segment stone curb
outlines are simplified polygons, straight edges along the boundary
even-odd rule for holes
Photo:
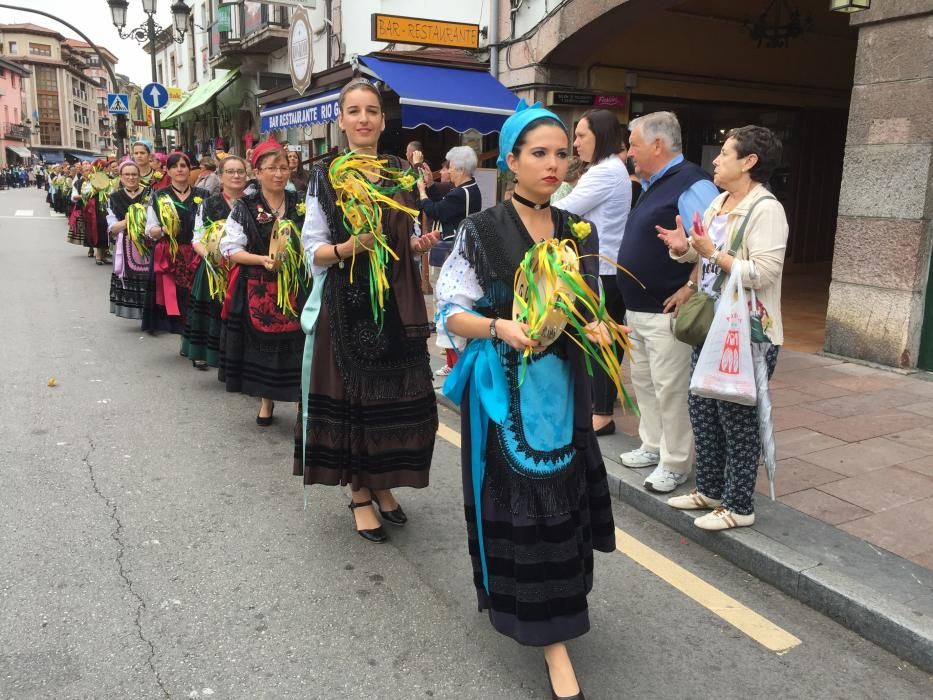
[[[603,454],[612,496],[689,538],[755,576],[928,673],[933,673],[933,620],[912,611],[902,604],[888,599],[881,593],[811,556],[803,554],[751,528],[713,533],[701,530],[693,525],[693,519],[703,512],[675,510],[666,504],[666,497],[648,492],[642,486],[644,474],[624,467]],[[768,501],[758,505],[758,512],[766,517],[769,510],[779,508],[792,511],[786,506]],[[459,408],[437,390],[438,403],[459,414]]]

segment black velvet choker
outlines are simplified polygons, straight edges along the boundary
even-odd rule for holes
[[[513,191],[512,195],[512,199],[526,206],[535,210],[541,210],[550,207],[550,202],[548,201],[542,204],[536,203],[524,197]]]

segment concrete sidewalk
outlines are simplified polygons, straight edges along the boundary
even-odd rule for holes
[[[759,475],[755,526],[721,533],[708,533],[693,526],[693,519],[703,512],[678,511],[667,506],[666,498],[647,492],[641,484],[651,469],[633,470],[620,466],[619,454],[639,446],[637,417],[616,412],[617,434],[600,439],[614,496],[650,515],[789,594],[929,672],[933,672],[933,430],[933,383],[927,374],[878,369],[819,355],[782,350],[772,385],[777,446],[776,502],[770,501],[765,471]],[[443,362],[432,346],[432,359],[436,369]],[[676,492],[687,492],[693,480]]]

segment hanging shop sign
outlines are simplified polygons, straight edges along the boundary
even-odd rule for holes
[[[260,113],[260,131],[264,133],[280,129],[306,127],[336,120],[339,113],[339,90],[334,90],[324,94],[293,101],[279,105],[271,106]]]
[[[293,87],[299,95],[303,94],[310,84],[313,70],[313,61],[311,39],[312,35],[310,19],[307,12],[302,6],[294,11],[291,19],[288,41],[288,64]]]
[[[548,106],[569,106],[592,107],[610,109],[625,109],[628,101],[625,94],[613,95],[599,95],[588,93],[549,91],[547,98]]]
[[[372,14],[372,41],[470,49],[479,49],[479,25],[383,14]]]

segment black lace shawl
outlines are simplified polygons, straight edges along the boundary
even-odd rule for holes
[[[242,196],[234,206],[228,217],[241,225],[247,238],[246,252],[258,255],[265,255],[269,254],[269,248],[274,222],[273,208],[268,204],[260,189],[255,189]],[[304,222],[304,214],[298,213],[298,206],[301,200],[297,193],[285,190],[285,208],[283,218],[292,221],[300,232]],[[259,218],[269,218],[264,222],[256,221]]]
[[[146,204],[150,195],[149,188],[145,187],[141,188],[139,194],[132,198],[127,194],[123,187],[120,187],[109,196],[109,208],[118,221],[125,219],[128,210],[131,205],[135,203],[139,203]]]
[[[195,217],[201,200],[206,200],[210,194],[201,188],[193,187],[189,196],[185,201],[181,201],[172,187],[155,190],[152,194],[151,204],[160,222],[160,226],[162,223],[159,207],[159,199],[168,198],[173,202],[179,217],[181,225],[177,239],[179,244],[191,244],[193,237]],[[195,201],[198,197],[200,201]]]

